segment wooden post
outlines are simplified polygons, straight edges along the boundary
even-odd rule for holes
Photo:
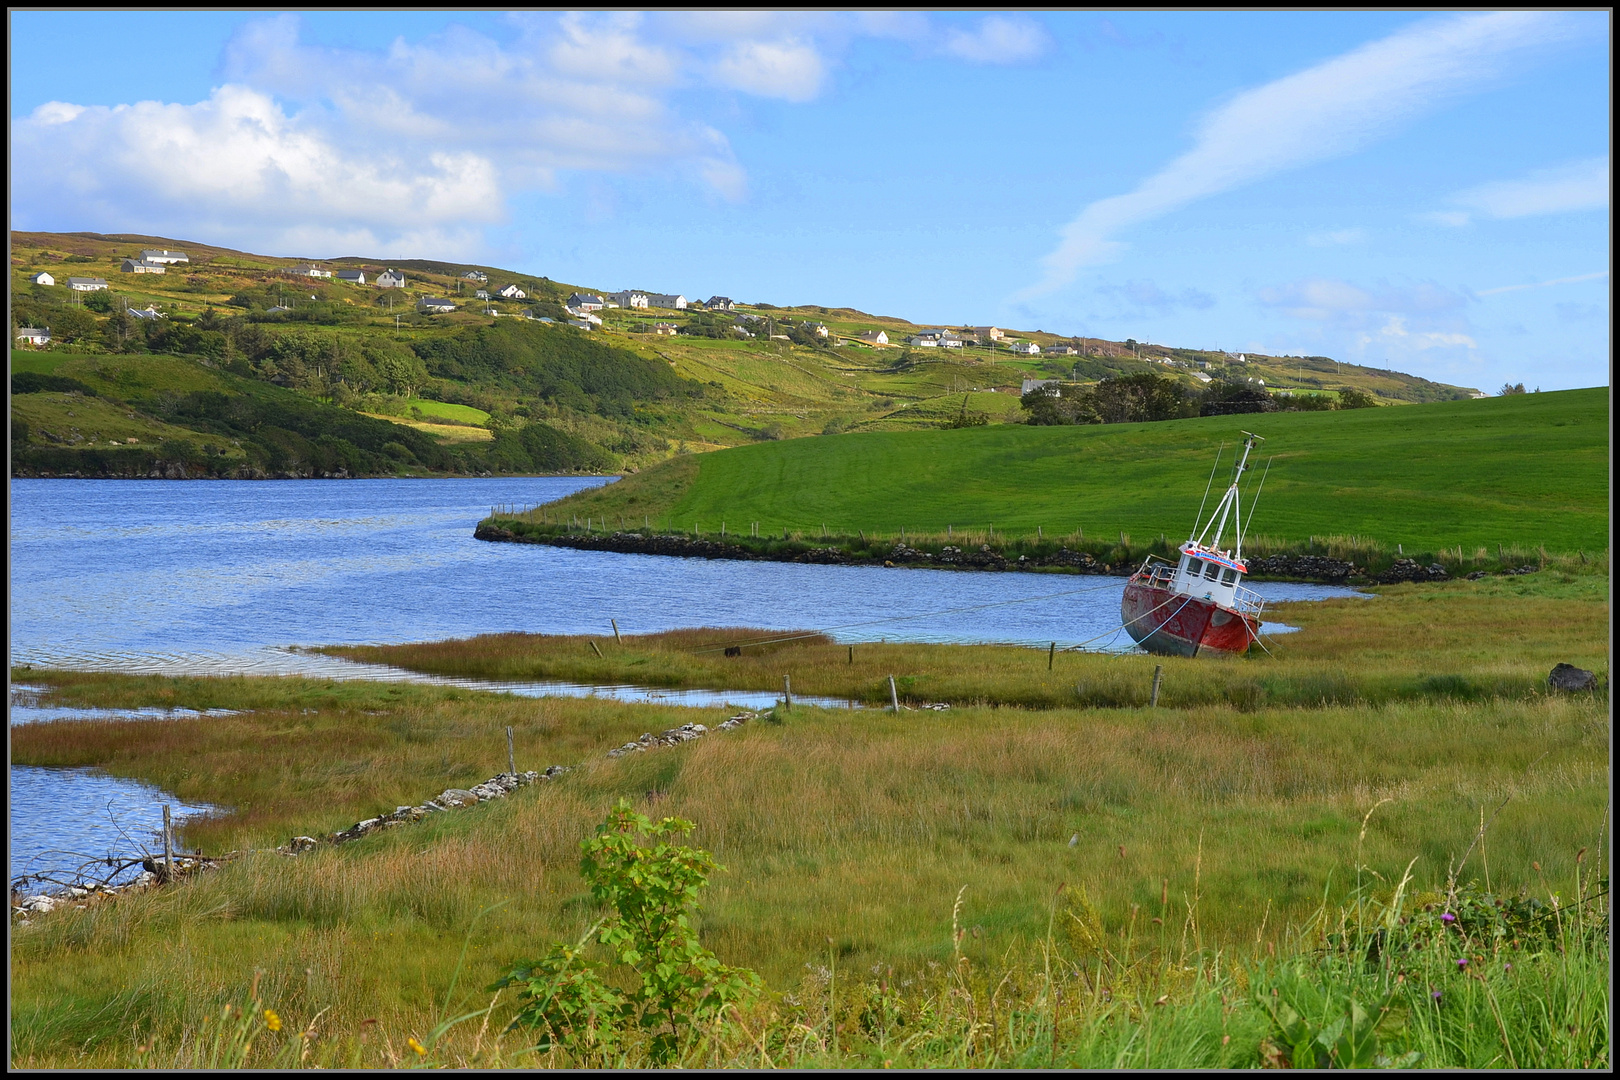
[[[1154,673],[1150,698],[1150,707],[1156,707],[1158,701],[1163,669],[1161,665],[1156,665]]]
[[[162,834],[164,854],[162,877],[164,884],[174,881],[171,809],[169,804],[163,804],[163,830]]]
[[[588,642],[593,651],[600,658],[604,657],[600,649],[592,639],[588,639]]]
[[[506,726],[506,735],[508,747],[508,774],[516,776],[514,747],[513,742],[513,730],[511,726]]]
[[[853,664],[853,645],[848,646],[848,664],[851,665]]]
[[[792,704],[790,677],[784,673],[784,706],[790,709]]]
[[[1038,542],[1043,542],[1043,532],[1042,527],[1038,525],[1037,528],[1037,536]]]
[[[894,676],[892,674],[888,676],[889,687],[891,692],[891,702],[893,710],[896,714],[901,710],[898,701],[896,685]]]
[[[1055,640],[1051,644],[1049,651],[1049,663],[1048,667],[1049,671],[1053,669],[1053,665],[1055,658]]]
[[[610,623],[612,626],[616,642],[622,646],[622,638],[616,623],[616,619],[610,618]]]

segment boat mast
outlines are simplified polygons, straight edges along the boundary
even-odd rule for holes
[[[1217,550],[1229,518],[1236,514],[1237,518],[1233,527],[1242,535],[1238,487],[1242,474],[1246,471],[1247,461],[1253,446],[1264,438],[1244,430],[1245,439],[1243,452],[1236,465],[1232,482],[1198,539],[1198,543],[1203,544],[1203,539],[1213,528],[1214,536],[1207,546]]]

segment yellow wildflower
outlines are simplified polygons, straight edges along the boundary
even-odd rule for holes
[[[414,1037],[408,1039],[408,1046],[420,1056],[425,1056],[427,1052],[426,1048]]]
[[[270,1009],[264,1009],[264,1018],[266,1026],[270,1031],[275,1032],[280,1030],[282,1026],[281,1020],[277,1013]]]

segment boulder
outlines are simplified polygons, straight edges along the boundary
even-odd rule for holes
[[[1567,693],[1596,691],[1600,685],[1593,671],[1582,669],[1566,663],[1559,663],[1550,672],[1548,680],[1549,689]]]
[[[442,807],[456,807],[472,805],[479,801],[478,796],[471,791],[464,789],[447,789],[434,800]]]

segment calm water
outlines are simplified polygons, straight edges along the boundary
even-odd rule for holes
[[[542,503],[604,481],[587,478],[226,482],[14,481],[11,488],[11,664],[143,672],[192,673],[302,673],[332,677],[419,678],[406,673],[295,651],[297,645],[420,641],[501,631],[608,634],[612,617],[629,634],[698,625],[827,630],[844,642],[892,639],[1130,647],[1118,624],[1123,579],[674,559],[475,541],[472,528],[494,505]],[[26,833],[31,856],[49,847],[93,848],[107,838],[95,830],[113,790],[84,771],[12,769],[11,814],[14,853]],[[596,694],[677,704],[769,705],[771,693],[455,682],[531,694]],[[1256,589],[1272,601],[1347,595],[1349,590],[1320,586],[1259,584]],[[48,715],[17,700],[12,723],[84,713],[72,710]],[[157,793],[127,784],[124,806],[146,806]],[[47,831],[74,820],[85,822],[81,840]]]

